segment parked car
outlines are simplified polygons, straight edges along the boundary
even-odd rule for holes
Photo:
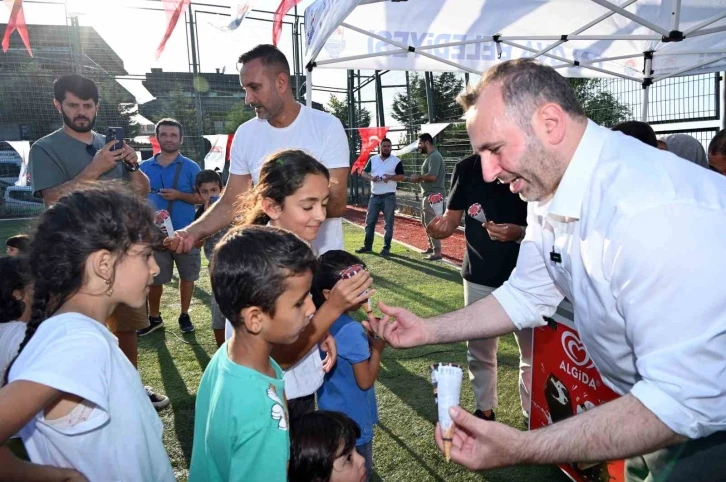
[[[42,200],[34,197],[30,186],[8,186],[5,190],[3,198],[2,214],[8,216],[22,216],[26,217],[39,215],[44,209],[44,204]]]

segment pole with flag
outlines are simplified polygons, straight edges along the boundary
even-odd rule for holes
[[[358,129],[362,142],[361,153],[351,168],[351,174],[358,172],[362,172],[368,160],[369,156],[373,149],[377,147],[385,136],[388,130],[388,127],[363,127]]]
[[[282,31],[282,23],[285,16],[290,9],[299,4],[301,0],[282,0],[279,5],[274,14],[273,21],[273,43],[276,47]]]
[[[4,2],[11,12],[8,23],[7,23],[2,41],[3,52],[6,54],[9,48],[11,32],[17,31],[23,42],[30,56],[34,57],[31,49],[27,26],[24,15],[23,6],[23,0],[4,0]]]
[[[180,17],[188,6],[191,0],[161,0],[168,19],[168,24],[163,38],[156,51],[156,59],[159,59],[165,47],[168,40],[176,26]]]

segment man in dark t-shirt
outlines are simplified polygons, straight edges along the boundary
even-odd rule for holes
[[[461,272],[464,282],[465,304],[469,305],[487,296],[507,280],[516,264],[520,243],[524,235],[526,223],[527,205],[508,189],[507,184],[486,183],[483,178],[479,155],[473,155],[458,162],[454,171],[446,212],[432,220],[427,226],[427,233],[433,238],[442,239],[454,233],[465,215],[466,250]],[[495,420],[494,409],[497,405],[497,338],[468,341],[469,376],[475,393],[477,408],[475,415],[483,419]],[[531,329],[514,333],[520,349],[520,375],[519,384],[523,413],[528,418],[530,401],[529,390],[531,382]]]

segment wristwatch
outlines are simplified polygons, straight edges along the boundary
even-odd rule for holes
[[[127,171],[131,172],[135,172],[139,169],[139,165],[138,161],[129,161],[123,160],[123,164]]]

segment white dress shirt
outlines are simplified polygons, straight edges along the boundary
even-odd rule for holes
[[[620,395],[631,393],[673,431],[693,439],[726,430],[726,292],[723,287],[726,269],[726,178],[627,136],[601,127],[589,121],[585,132],[552,200],[544,203],[528,203],[528,226],[516,267],[509,280],[493,293],[518,329],[543,325],[543,316],[552,316],[564,295],[573,302],[575,327],[606,384]],[[561,263],[551,260],[552,250],[561,257]]]

